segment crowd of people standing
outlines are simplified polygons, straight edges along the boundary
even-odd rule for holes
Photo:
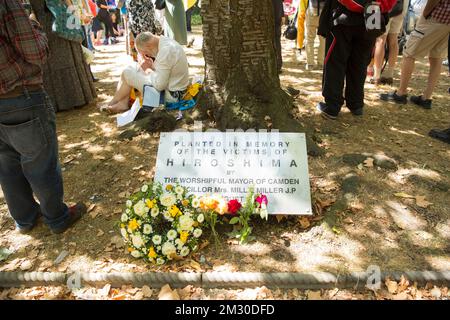
[[[287,15],[291,15],[296,23],[297,31],[297,57],[301,56],[303,48],[306,54],[306,70],[323,69],[322,92],[324,100],[317,105],[318,111],[327,119],[336,119],[344,105],[356,116],[362,116],[364,112],[364,91],[368,70],[373,70],[368,82],[377,85],[394,85],[394,73],[397,67],[397,58],[401,49],[403,56],[400,72],[400,84],[396,90],[380,94],[378,99],[399,104],[411,104],[426,109],[432,109],[432,96],[440,76],[444,59],[449,56],[450,28],[450,0],[379,0],[375,2],[362,0],[283,0]],[[416,60],[428,56],[429,72],[426,86],[420,94],[408,96],[408,86],[413,75]],[[404,30],[410,22],[405,19],[413,2],[422,7],[418,11],[419,18],[413,24],[412,30]],[[445,130],[431,130],[429,135],[450,144],[450,129]],[[399,45],[400,35],[408,37],[404,47]],[[315,51],[316,38],[319,42],[317,55]],[[372,27],[373,20],[380,22]]]

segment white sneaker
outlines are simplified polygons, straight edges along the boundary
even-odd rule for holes
[[[301,50],[297,49],[296,49],[295,53],[295,57],[298,62],[301,62],[302,58],[302,55]]]

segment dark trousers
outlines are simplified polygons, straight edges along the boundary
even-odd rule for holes
[[[329,112],[337,115],[344,103],[343,93],[345,80],[345,98],[346,106],[351,110],[356,110],[364,107],[364,85],[367,74],[367,67],[370,61],[376,38],[367,34],[364,26],[350,26],[338,25],[331,30],[326,39],[326,54],[323,72],[322,93]]]
[[[103,9],[98,12],[97,19],[100,21],[98,22],[104,23],[105,27],[105,38],[107,39],[110,37],[114,37],[113,25],[112,20],[110,14],[107,10]]]
[[[9,211],[19,228],[26,228],[34,225],[39,215],[43,215],[45,223],[51,228],[62,228],[69,220],[68,208],[63,201],[63,184],[58,155],[58,144],[55,125],[55,111],[46,92],[38,91],[20,96],[16,98],[0,99],[0,182]],[[33,194],[35,194],[40,204],[35,201]]]
[[[186,13],[186,19],[187,31],[190,32],[192,31],[191,23],[193,10],[194,10],[195,6],[193,6],[187,10]]]

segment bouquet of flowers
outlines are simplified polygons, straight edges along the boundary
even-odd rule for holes
[[[250,236],[252,229],[249,225],[251,218],[254,214],[258,214],[263,219],[268,220],[268,213],[267,208],[268,200],[266,196],[262,194],[255,194],[254,189],[251,187],[243,206],[236,198],[228,201],[220,195],[206,196],[201,197],[198,202],[195,203],[205,214],[206,219],[210,226],[217,243],[218,242],[217,233],[215,229],[215,225],[220,222],[219,218],[227,215],[232,216],[228,224],[237,225],[237,229],[230,234],[230,235],[239,239],[241,244],[251,239]]]
[[[181,186],[167,185],[164,189],[161,184],[144,184],[141,189],[126,202],[126,208],[121,217],[120,229],[123,238],[128,246],[128,250],[133,257],[142,259],[161,265],[170,260],[184,258],[197,249],[199,240],[203,233],[202,227],[206,217],[198,208],[199,204],[197,199],[187,194],[187,190]]]

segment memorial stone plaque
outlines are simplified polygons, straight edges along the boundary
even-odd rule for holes
[[[191,193],[198,195],[219,193],[229,199],[237,199],[243,202],[250,187],[254,187],[255,192],[267,195],[269,201],[268,210],[270,214],[285,214],[312,215],[306,144],[304,133],[252,132],[236,132],[183,132],[161,133],[157,159],[155,181],[164,184],[179,184],[188,188]]]

